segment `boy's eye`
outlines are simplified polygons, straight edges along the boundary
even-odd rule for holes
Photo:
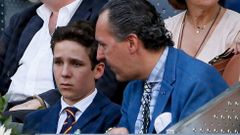
[[[73,63],[74,67],[80,67],[82,65],[79,63]]]
[[[84,64],[80,61],[76,60],[73,60],[70,62],[72,66],[73,65],[75,67],[79,67],[83,65]]]
[[[58,60],[54,60],[54,64],[57,65],[61,65],[62,63],[62,61]]]

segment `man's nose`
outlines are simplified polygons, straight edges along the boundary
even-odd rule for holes
[[[98,46],[97,55],[97,60],[100,61],[104,61],[105,59],[104,50],[102,46]]]

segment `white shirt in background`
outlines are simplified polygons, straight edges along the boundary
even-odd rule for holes
[[[39,17],[44,21],[43,25],[37,33],[33,37],[19,62],[19,67],[16,72],[11,78],[12,82],[11,83],[8,91],[6,95],[10,102],[15,101],[20,101],[26,99],[27,97],[40,94],[55,88],[53,80],[53,74],[52,69],[53,57],[52,52],[50,46],[51,36],[49,32],[49,26],[48,28],[49,20],[51,15],[51,11],[47,8],[45,4],[43,4],[36,10]],[[82,1],[83,0],[75,0],[75,1],[60,9],[56,26],[66,26],[69,22]]]

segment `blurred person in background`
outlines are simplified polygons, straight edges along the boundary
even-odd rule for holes
[[[56,88],[55,83],[53,78],[52,65],[53,56],[50,47],[50,43],[51,37],[57,26],[65,26],[73,22],[80,20],[87,20],[95,23],[98,16],[98,13],[101,8],[108,0],[41,0],[42,3],[37,4],[21,12],[16,14],[12,17],[8,26],[4,31],[0,39],[0,49],[1,47],[0,56],[0,91],[1,95],[6,95],[8,98],[8,108],[10,112],[6,111],[6,115],[13,115],[13,121],[22,122],[26,113],[39,108],[53,105],[60,97],[58,90],[50,90]],[[106,65],[104,76],[97,81],[96,87],[100,90],[104,90],[104,93],[111,98],[115,98],[114,95],[118,94],[116,97],[120,98],[122,90],[116,92],[118,88],[118,83],[115,78],[115,76]]]
[[[169,3],[175,8],[179,10],[186,10],[181,13],[170,18],[165,20],[166,26],[168,30],[172,32],[173,38],[174,43],[175,41],[175,47],[184,50],[188,54],[194,57],[207,63],[215,57],[221,54],[230,47],[230,50],[234,50],[234,53],[237,54],[240,52],[240,39],[239,41],[240,35],[240,14],[234,11],[225,8],[220,5],[224,1],[214,0],[169,0]]]

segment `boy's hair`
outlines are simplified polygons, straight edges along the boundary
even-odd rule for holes
[[[72,41],[76,42],[85,47],[88,51],[88,55],[91,61],[92,69],[93,70],[95,66],[100,62],[96,60],[97,50],[97,43],[95,39],[95,30],[94,26],[90,23],[85,21],[81,21],[70,24],[69,26],[57,27],[52,37],[51,42],[51,48],[54,55],[54,48],[56,44],[57,43],[66,40]]]

